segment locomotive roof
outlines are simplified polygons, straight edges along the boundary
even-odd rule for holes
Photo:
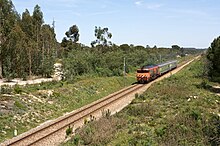
[[[152,68],[158,65],[153,65],[155,64],[151,65],[145,65],[140,68],[143,69],[147,69]]]
[[[174,63],[177,63],[177,60],[172,60],[174,61],[169,61],[164,63],[158,64],[154,65],[156,64],[151,64],[145,65],[141,67],[141,70],[146,69],[146,70],[157,66],[161,67],[162,66]]]

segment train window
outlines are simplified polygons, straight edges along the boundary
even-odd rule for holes
[[[148,70],[137,70],[137,73],[148,73],[150,71]]]

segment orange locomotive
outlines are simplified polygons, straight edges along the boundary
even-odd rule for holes
[[[139,69],[137,69],[137,75],[136,73],[137,80],[139,83],[143,83],[148,82],[167,72],[168,72],[177,67],[177,61],[175,60],[173,61],[171,61],[163,63],[156,65],[146,65]]]

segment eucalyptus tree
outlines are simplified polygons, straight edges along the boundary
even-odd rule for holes
[[[14,25],[18,18],[18,15],[11,0],[0,0],[0,78],[4,77],[3,76],[4,70],[3,71],[4,66],[8,66],[3,62],[6,60],[8,54],[6,53],[8,52],[7,48],[9,37],[9,35]]]
[[[220,82],[220,63],[219,65],[220,59],[220,35],[218,38],[214,39],[214,40],[211,44],[211,45],[208,49],[207,53],[207,57],[210,63],[209,68],[209,74],[211,77],[213,79],[219,82]]]
[[[71,26],[67,32],[65,34],[67,37],[68,38],[73,42],[76,43],[78,40],[79,42],[79,27],[78,29],[77,25],[72,25],[74,26]]]
[[[95,26],[95,34],[96,40],[91,42],[91,46],[94,47],[96,45],[107,46],[112,44],[111,41],[107,41],[112,38],[112,33],[109,32],[107,27],[103,28]]]
[[[38,73],[39,69],[37,68],[41,65],[41,61],[42,55],[41,57],[42,52],[42,48],[39,46],[43,43],[40,40],[40,35],[42,26],[44,22],[43,17],[43,12],[41,10],[40,6],[38,5],[37,4],[34,8],[33,14],[32,17],[33,22],[32,20],[32,22],[34,30],[33,33],[34,31],[34,35],[33,38],[35,39],[31,41],[35,42],[33,48],[34,46],[33,52],[34,50],[33,59],[34,63],[33,70],[35,73]]]
[[[24,38],[26,46],[27,53],[28,65],[27,63],[28,67],[28,71],[30,76],[32,75],[32,70],[33,58],[33,54],[34,50],[33,52],[34,42],[32,41],[34,38],[34,32],[33,19],[28,10],[26,8],[25,12],[22,13],[21,25],[22,29],[25,34],[25,38]]]
[[[20,23],[15,23],[14,28],[13,26],[12,30],[9,35],[8,45],[7,47],[9,51],[10,55],[9,54],[6,60],[7,62],[8,60],[7,67],[3,68],[6,70],[6,74],[4,75],[8,78],[9,77],[24,77],[27,75],[26,73],[28,61],[26,58],[27,58],[26,44],[25,39],[26,39],[26,35],[21,28],[19,24]]]
[[[79,35],[80,37],[79,30],[79,29],[77,25],[72,25],[69,29],[69,30],[65,32],[66,37],[64,37],[61,43],[62,48],[63,47],[68,51],[72,50],[73,49],[78,47],[77,43],[79,40]]]
[[[39,67],[40,69],[40,74],[41,74],[48,77],[52,73],[53,67],[54,62],[56,54],[56,45],[55,45],[57,41],[56,40],[54,30],[50,25],[46,24],[44,24],[41,29],[40,37],[41,47],[41,63]]]

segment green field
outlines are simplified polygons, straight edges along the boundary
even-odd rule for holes
[[[76,131],[77,135],[64,145],[118,145],[116,146],[123,145],[125,146],[130,145],[176,145],[219,145],[220,143],[220,107],[220,89],[216,87],[220,84],[210,82],[203,77],[203,60],[199,60],[194,62],[178,73],[168,78],[154,84],[142,95],[136,95],[136,99],[127,107],[112,117],[104,117],[98,121],[91,122],[87,124],[83,128]]]
[[[67,112],[69,112],[85,105],[110,94],[121,89],[126,86],[130,85],[136,81],[134,75],[129,75],[126,77],[98,77],[82,76],[78,78],[78,80],[73,83],[63,82],[53,82],[43,83],[35,85],[28,85],[27,87],[17,86],[13,88],[6,86],[1,86],[0,103],[2,107],[3,107],[0,112],[0,142],[3,142],[5,139],[13,137],[13,133],[14,129],[18,129],[18,134],[22,133],[38,125],[43,122],[60,116]]]

